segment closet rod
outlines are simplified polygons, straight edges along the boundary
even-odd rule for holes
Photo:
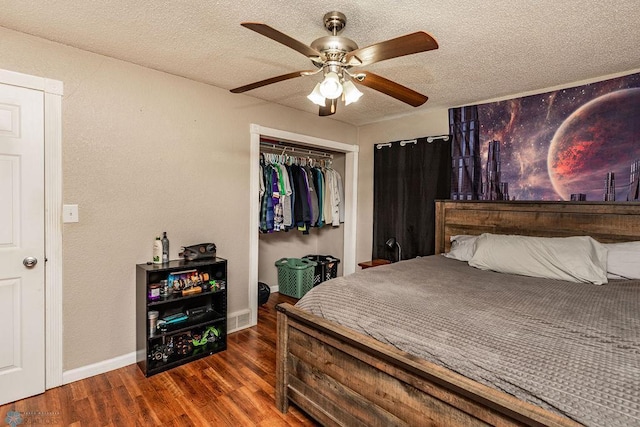
[[[260,142],[261,152],[265,149],[269,150],[273,150],[273,153],[282,155],[283,154],[299,154],[304,157],[311,156],[333,159],[333,155],[325,152],[317,151],[309,149],[299,148],[283,145],[272,143]]]

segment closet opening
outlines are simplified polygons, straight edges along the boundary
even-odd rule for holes
[[[273,293],[278,291],[277,269],[274,263],[282,258],[301,258],[307,255],[331,255],[340,259],[338,266],[338,276],[350,274],[356,270],[355,253],[357,174],[357,160],[358,146],[259,126],[251,124],[251,149],[252,169],[251,178],[250,271],[249,296],[251,316],[251,325],[257,324],[257,289],[259,281],[269,284]],[[328,168],[340,175],[344,199],[339,222],[331,221],[321,226],[301,227],[290,227],[287,232],[281,229],[266,232],[264,218],[261,218],[260,192],[261,161],[301,166],[309,168]]]
[[[287,203],[282,203],[276,211],[275,218],[267,213],[267,194],[271,193],[268,185],[273,185],[270,180],[262,199],[259,235],[259,249],[258,280],[270,286],[273,292],[279,291],[277,269],[274,264],[282,258],[302,258],[308,255],[329,255],[342,261],[344,257],[344,225],[345,217],[344,194],[344,153],[335,152],[321,149],[314,149],[290,142],[261,137],[260,142],[260,162],[262,169],[266,169],[269,175],[274,174],[281,180],[275,183],[276,188],[282,187],[285,180],[290,182],[289,196],[284,195]],[[343,267],[338,263],[337,276],[342,276]],[[332,199],[340,201],[332,210]],[[310,213],[309,218],[303,219],[303,211]],[[280,193],[276,203],[280,201],[284,194]],[[308,174],[304,178],[300,172]],[[308,188],[309,194],[304,194]],[[301,192],[300,186],[305,187]]]

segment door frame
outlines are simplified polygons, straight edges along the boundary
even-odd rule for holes
[[[355,272],[356,268],[357,197],[358,163],[359,146],[271,128],[265,127],[255,124],[250,124],[250,131],[251,138],[250,147],[250,157],[251,161],[250,172],[250,218],[249,231],[250,235],[249,270],[249,304],[251,320],[249,326],[253,326],[257,324],[258,303],[257,298],[258,291],[259,213],[258,187],[260,146],[260,136],[306,145],[315,148],[326,149],[345,154],[345,173],[344,180],[345,202],[344,240],[343,253],[343,274],[347,275]]]
[[[62,107],[63,83],[59,81],[0,69],[0,83],[40,91],[44,94],[44,183],[45,197],[44,201],[45,213],[45,324],[45,390],[62,385],[63,381],[63,327],[62,304],[63,300],[62,279],[62,126]]]

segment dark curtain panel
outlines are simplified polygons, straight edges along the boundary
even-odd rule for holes
[[[426,137],[418,139],[416,143],[408,142],[395,142],[388,146],[374,149],[374,222],[373,259],[382,258],[397,261],[398,248],[391,250],[384,243],[390,238],[395,237],[402,250],[402,259],[406,259],[435,254],[435,209],[434,200],[439,199],[448,199],[450,195],[451,173],[451,138],[434,137],[431,143]]]

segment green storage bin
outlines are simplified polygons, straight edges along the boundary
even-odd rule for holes
[[[283,258],[275,262],[278,272],[278,284],[280,293],[296,298],[300,298],[313,288],[314,282],[316,262],[305,259],[291,258]]]

